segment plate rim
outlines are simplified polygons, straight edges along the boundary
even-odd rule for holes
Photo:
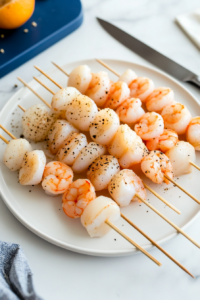
[[[3,183],[4,181],[1,172],[0,181],[0,195],[2,199],[7,207],[16,218],[19,221],[27,228],[32,232],[41,238],[55,245],[68,250],[78,253],[94,256],[112,257],[134,255],[141,252],[135,248],[131,249],[117,250],[98,250],[86,248],[82,248],[65,242],[65,243],[42,232],[38,230],[35,226],[31,225],[29,221],[13,208],[12,205],[7,198],[3,189]],[[104,62],[109,61],[121,63],[129,63],[138,67],[142,67],[151,71],[161,74],[169,79],[174,82],[190,96],[200,107],[200,104],[195,96],[184,86],[176,79],[166,73],[155,67],[150,67],[143,64],[139,64],[131,61],[117,59],[101,58]],[[5,103],[0,112],[0,119],[9,104],[12,100],[14,98],[24,90],[27,89],[24,85]],[[180,234],[178,232],[174,232],[166,237],[156,242],[160,245],[168,241]],[[200,209],[184,226],[180,227],[183,230],[187,229],[198,217],[200,213]],[[95,60],[93,59],[89,58],[76,61],[68,62],[62,64],[62,68],[69,64],[73,64],[77,63],[78,65],[84,62]],[[142,247],[146,250],[151,250],[156,247],[151,244]],[[48,74],[57,69],[53,67],[45,72]],[[32,80],[27,83],[30,85],[35,82],[33,78]],[[40,73],[36,78],[41,76]]]

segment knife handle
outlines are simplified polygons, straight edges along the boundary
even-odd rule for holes
[[[196,75],[193,76],[189,79],[186,81],[194,83],[196,86],[200,87],[200,76]]]

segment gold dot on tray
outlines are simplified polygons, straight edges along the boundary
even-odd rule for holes
[[[4,34],[1,34],[1,38],[4,38]]]
[[[30,31],[28,29],[24,29],[24,32],[27,33]]]
[[[37,23],[35,22],[30,23],[33,25],[31,26],[37,27]]]
[[[0,49],[0,52],[3,53],[5,52],[4,49]]]

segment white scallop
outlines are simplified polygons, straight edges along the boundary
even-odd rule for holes
[[[108,220],[113,223],[113,222],[117,221],[120,217],[120,210],[118,205],[111,199],[107,197],[101,196],[100,196],[90,202],[86,207],[81,217],[81,222],[82,224],[86,229],[91,238],[97,237],[101,237],[107,234],[111,229],[104,221]]]
[[[91,70],[87,65],[82,65],[77,67],[70,73],[68,81],[68,87],[73,87],[80,91],[81,94],[85,94],[87,90],[92,79],[92,75]]]
[[[23,161],[24,154],[29,152],[32,151],[32,148],[29,142],[25,139],[14,139],[10,141],[5,150],[3,158],[4,162],[4,163],[11,171],[15,171],[20,169]]]

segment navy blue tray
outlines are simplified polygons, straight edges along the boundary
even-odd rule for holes
[[[80,0],[36,0],[36,5],[35,10],[31,18],[20,28],[13,30],[6,30],[0,29],[0,48],[5,50],[4,54],[0,52],[0,78],[27,61],[61,39],[69,34],[80,26],[83,20],[82,6]],[[38,23],[36,28],[30,23],[34,22]],[[24,29],[30,30],[25,34]],[[5,38],[1,38],[2,33]]]

